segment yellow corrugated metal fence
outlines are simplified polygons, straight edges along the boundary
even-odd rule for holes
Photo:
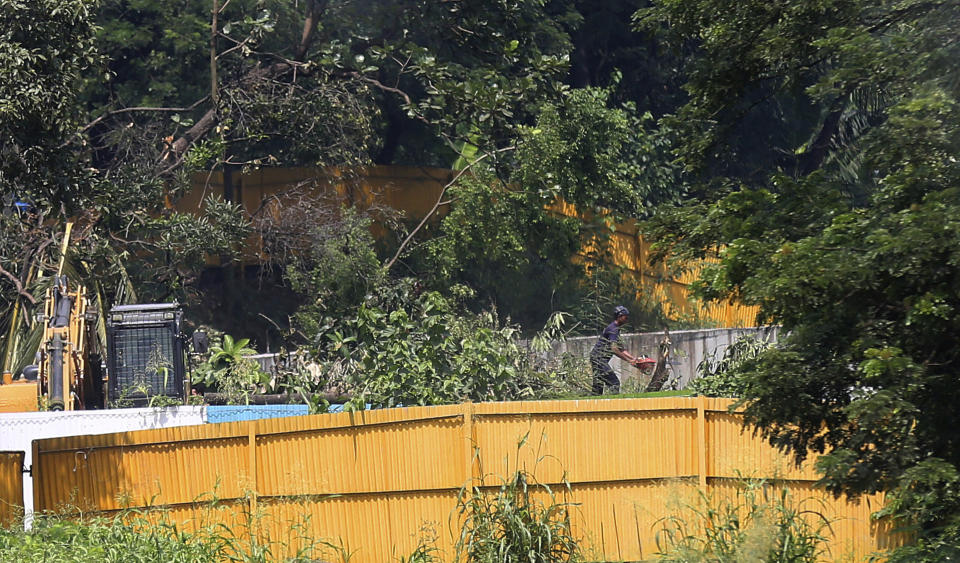
[[[699,490],[722,497],[734,495],[741,476],[769,479],[794,491],[794,498],[817,503],[818,510],[832,520],[831,558],[859,560],[897,540],[869,520],[881,499],[873,496],[854,503],[836,499],[812,488],[816,477],[809,465],[795,469],[787,458],[742,428],[739,415],[726,413],[730,401],[700,398],[665,398],[492,403],[410,408],[310,416],[36,441],[34,455],[35,507],[47,511],[78,503],[86,511],[114,511],[127,507],[164,506],[172,518],[184,523],[225,522],[244,534],[250,525],[272,540],[297,543],[288,537],[291,524],[299,523],[308,536],[327,539],[354,552],[351,562],[386,562],[411,553],[425,534],[436,536],[436,546],[449,557],[459,532],[456,511],[458,493],[464,485],[495,485],[521,468],[555,492],[557,501],[572,503],[571,526],[592,558],[639,561],[656,553],[656,537],[662,518],[696,502]]]
[[[23,508],[23,476],[22,471],[24,456],[24,452],[0,452],[0,526],[5,527],[18,522],[22,516]]]

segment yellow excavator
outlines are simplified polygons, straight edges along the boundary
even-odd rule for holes
[[[43,311],[36,321],[43,323],[43,333],[37,361],[38,401],[39,407],[54,411],[93,408],[101,408],[103,404],[103,380],[99,350],[100,346],[95,331],[96,311],[91,308],[85,287],[80,284],[71,284],[62,272],[73,223],[67,223],[61,250],[58,268],[51,285],[46,292]]]
[[[43,314],[44,330],[38,364],[38,389],[40,405],[54,411],[96,408],[102,408],[104,379],[100,365],[99,343],[95,335],[96,312],[90,310],[85,288],[81,285],[71,286],[66,276],[58,274],[47,292]]]

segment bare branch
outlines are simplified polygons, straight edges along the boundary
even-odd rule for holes
[[[410,96],[404,91],[394,87],[388,86],[377,80],[364,75],[358,72],[353,71],[348,73],[348,75],[374,86],[384,91],[396,94],[402,97],[406,105],[411,107],[414,105]],[[430,124],[430,123],[424,116],[417,115],[416,118],[425,123]]]
[[[92,128],[108,118],[121,114],[139,112],[150,113],[148,112],[172,113],[192,111],[208,100],[210,96],[206,96],[186,107],[151,107],[139,106],[123,108],[106,112],[84,126],[68,140],[61,144],[59,148],[64,148],[72,142],[76,137]]]
[[[18,294],[19,295],[29,301],[31,305],[36,305],[37,303],[36,299],[28,292],[24,289],[23,285],[17,277],[2,267],[0,265],[0,274],[9,279],[13,283]]]
[[[462,169],[458,171],[455,175],[448,183],[444,185],[433,207],[428,211],[420,222],[405,238],[400,245],[392,258],[385,264],[385,268],[389,270],[399,258],[410,242],[419,231],[437,211],[442,205],[449,202],[444,201],[444,196],[447,189],[456,184],[460,177],[468,171],[475,165],[481,162],[487,158],[498,153],[514,150],[516,146],[510,146],[489,152],[470,162]]]

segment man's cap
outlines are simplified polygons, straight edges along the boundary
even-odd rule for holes
[[[619,305],[614,308],[613,312],[614,314],[614,318],[616,318],[620,316],[621,315],[628,315],[629,317],[629,312],[627,308],[623,305]]]

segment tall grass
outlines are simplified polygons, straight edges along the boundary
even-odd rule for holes
[[[539,563],[563,563],[579,561],[580,550],[571,530],[567,503],[557,501],[551,489],[545,485],[534,483],[531,475],[524,471],[518,471],[505,481],[493,493],[478,487],[463,488],[458,499],[458,509],[463,522],[456,548],[456,560],[474,563],[501,563],[516,562]],[[545,498],[546,502],[537,498],[537,494]]]
[[[127,520],[124,516],[69,519],[55,516],[45,516],[34,519],[32,528],[26,532],[9,529],[0,530],[0,560],[14,562],[79,563],[97,562],[120,563],[150,562],[191,563],[219,562],[227,559],[226,543],[203,533],[187,533],[168,523],[144,523]]]
[[[700,491],[696,502],[682,506],[678,512],[660,519],[657,535],[657,562],[694,563],[706,562],[719,563],[766,562],[771,563],[811,563],[821,560],[828,552],[827,542],[831,523],[817,508],[823,505],[816,499],[795,500],[788,487],[774,486],[764,480],[745,479],[738,482],[736,493],[730,498],[711,497]]]
[[[535,454],[536,463],[530,471],[520,467],[519,458],[522,449],[531,447],[528,432],[518,440],[514,466],[518,468],[508,477],[500,477],[498,485],[486,486],[487,477],[482,477],[478,485],[464,486],[458,494],[456,513],[460,530],[455,553],[456,562],[483,563],[566,563],[582,561],[582,553],[571,530],[570,509],[576,505],[558,500],[550,486],[537,482],[535,477],[536,467],[543,458],[541,452],[546,436],[542,432]],[[564,478],[564,484],[569,492],[570,487]]]
[[[233,525],[226,525],[222,514],[215,518],[214,513],[235,510],[236,506],[212,501],[199,508],[200,518],[186,526],[172,521],[163,509],[125,510],[110,517],[81,515],[76,512],[35,517],[29,530],[23,532],[23,527],[0,528],[0,562],[87,563],[218,563],[222,562],[261,563],[280,561],[291,563],[304,563],[318,561],[348,563],[350,555],[345,549],[328,541],[309,537],[307,522],[289,522],[282,538],[272,538],[264,535],[263,514],[251,511],[248,503],[242,503]]]

